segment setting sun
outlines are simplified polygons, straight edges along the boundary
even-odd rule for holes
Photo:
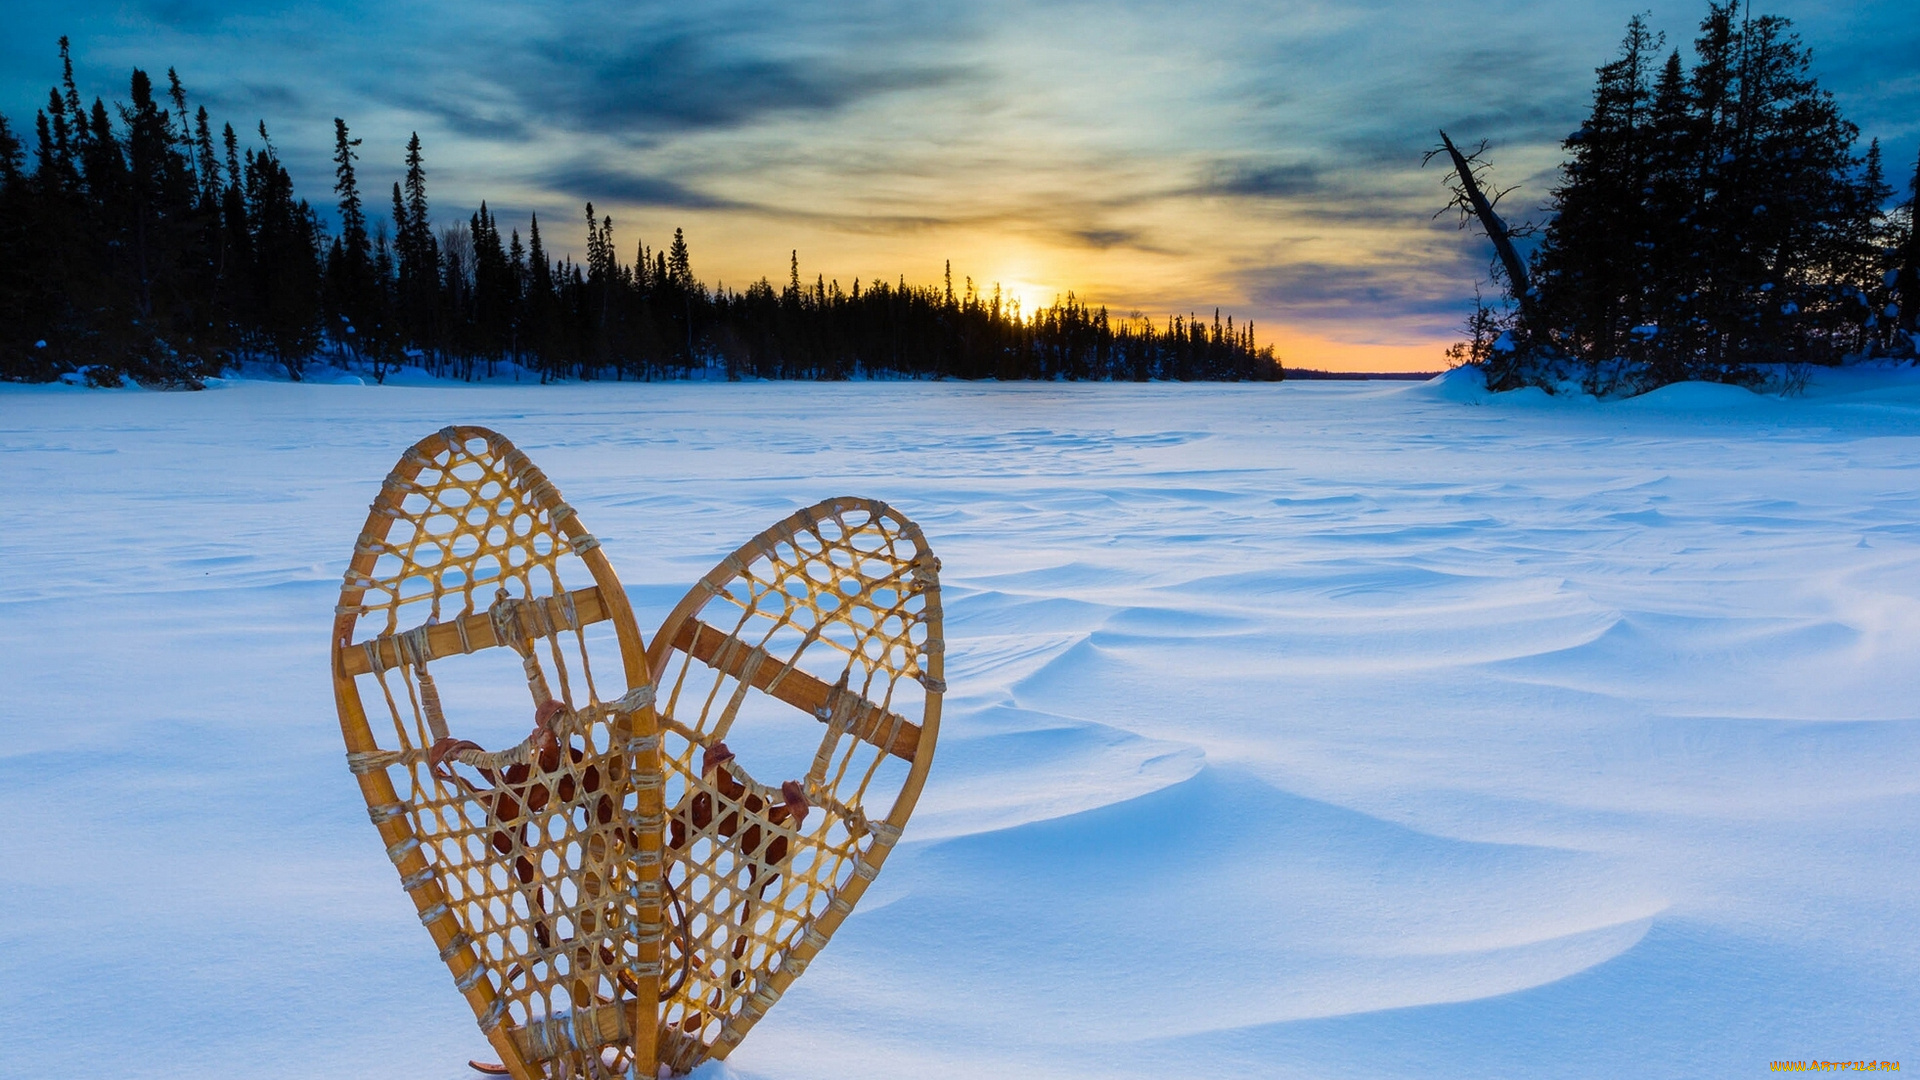
[[[1003,300],[1008,306],[1017,305],[1023,317],[1027,317],[1050,306],[1064,295],[1062,290],[1015,278],[1008,280],[1001,280],[988,285],[985,290],[990,295],[996,284],[1000,290]]]

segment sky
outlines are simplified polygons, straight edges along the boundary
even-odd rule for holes
[[[1561,140],[1587,112],[1594,68],[1612,58],[1629,16],[1643,10],[1674,46],[1688,47],[1706,3],[1337,2],[1032,4],[980,3],[532,3],[497,0],[317,3],[306,0],[0,0],[0,109],[22,130],[59,76],[57,37],[70,35],[82,94],[124,100],[130,68],[177,69],[193,101],[244,133],[263,119],[304,198],[331,204],[333,117],[363,139],[360,179],[382,206],[413,131],[422,137],[435,221],[462,221],[485,199],[505,230],[539,213],[549,249],[585,254],[584,202],[613,217],[622,261],[684,228],[699,278],[736,287],[785,276],[794,250],[806,279],[939,281],[944,268],[1033,309],[1064,295],[1158,318],[1191,311],[1250,319],[1290,366],[1350,370],[1435,370],[1470,309],[1492,252],[1443,215],[1442,171],[1420,163],[1442,128],[1459,141],[1489,140],[1497,181],[1520,185],[1502,208],[1536,216],[1554,182]],[[1909,0],[1791,0],[1758,9],[1791,18],[1847,116],[1886,147],[1891,174],[1903,189],[1920,143],[1920,14]]]

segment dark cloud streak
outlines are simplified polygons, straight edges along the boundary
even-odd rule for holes
[[[751,209],[744,204],[702,193],[669,178],[621,170],[586,162],[574,162],[542,174],[537,179],[541,185],[558,194],[571,196],[579,201],[613,201],[637,206],[685,209]]]
[[[1311,164],[1256,165],[1243,163],[1218,165],[1192,192],[1198,195],[1220,195],[1253,198],[1295,198],[1326,193],[1328,188],[1321,169]]]
[[[782,113],[832,113],[864,99],[903,89],[918,89],[952,83],[965,75],[959,68],[863,68],[840,58],[807,60],[746,55],[701,36],[682,32],[669,37],[625,43],[614,55],[587,62],[550,43],[532,57],[530,77],[515,80],[519,100],[529,115],[576,130],[626,135],[732,128]]]

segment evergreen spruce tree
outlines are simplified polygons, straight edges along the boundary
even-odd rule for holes
[[[307,203],[295,199],[291,177],[278,159],[262,121],[259,130],[264,149],[249,155],[246,170],[252,254],[250,302],[245,314],[246,326],[256,350],[272,356],[282,364],[291,379],[298,380],[319,339],[320,270],[316,247],[318,225]]]
[[[131,241],[132,294],[136,313],[141,320],[151,322],[153,314],[153,288],[155,273],[161,258],[159,239],[167,197],[167,151],[171,133],[164,114],[153,100],[151,83],[144,70],[134,69],[131,84],[133,107],[122,114],[127,124],[127,187],[129,217],[124,230]]]
[[[326,295],[330,312],[330,330],[337,345],[351,358],[360,359],[368,348],[364,341],[375,321],[373,252],[363,201],[357,183],[355,149],[362,141],[351,137],[344,119],[335,118],[335,189],[341,230],[331,251],[326,265]]]
[[[396,265],[385,222],[378,222],[375,227],[372,264],[372,287],[369,300],[372,310],[370,322],[361,329],[363,355],[369,360],[376,382],[382,383],[400,354],[401,343],[398,338],[395,291]]]
[[[685,347],[679,358],[683,366],[690,368],[697,363],[695,312],[696,301],[705,301],[704,293],[692,276],[689,250],[682,230],[676,226],[673,241],[667,254],[664,277],[670,293],[680,310],[671,314],[679,323],[679,333],[672,336],[676,349]]]
[[[517,363],[524,363],[524,344],[523,335],[526,318],[526,297],[528,286],[528,272],[526,251],[517,228],[512,230],[508,250],[508,291],[509,313],[508,335],[505,345],[507,355]]]
[[[95,379],[117,386],[141,335],[134,295],[134,274],[128,262],[135,247],[126,227],[130,218],[127,167],[103,100],[96,98],[76,140],[84,199],[70,209],[69,226],[91,258],[78,262],[70,287],[86,290],[75,295],[79,304],[93,309],[77,344],[96,366]]]
[[[555,336],[555,283],[552,264],[543,246],[536,213],[530,216],[527,282],[523,336],[528,349],[540,358],[538,363],[543,379],[551,379],[562,374],[561,359]]]
[[[1909,186],[1909,197],[1902,207],[1904,222],[1895,222],[1895,236],[1898,245],[1895,249],[1891,307],[1885,314],[1890,315],[1900,331],[1907,335],[1908,342],[1901,350],[1909,356],[1920,347],[1920,340],[1914,336],[1920,333],[1920,162],[1917,161],[1913,178]]]
[[[82,106],[82,102],[73,73],[70,43],[64,34],[59,40],[59,49],[62,65],[62,88],[64,92],[59,101],[53,102],[53,111],[57,113],[64,110],[75,134],[76,140],[84,140],[87,124],[87,117]]]
[[[610,335],[608,322],[612,304],[614,254],[612,249],[610,216],[602,226],[591,203],[585,204],[587,260],[578,309],[585,334],[585,357],[597,368],[612,358]]]
[[[204,206],[209,200],[217,200],[217,193],[221,186],[221,177],[219,161],[215,154],[212,140],[210,118],[205,107],[201,106],[196,111],[193,150],[195,157],[198,189],[201,202]]]
[[[407,148],[404,184],[394,185],[393,208],[398,275],[397,289],[405,336],[415,348],[431,352],[440,349],[437,312],[441,286],[441,269],[438,245],[431,229],[420,139],[416,132],[411,135]]]
[[[1647,299],[1643,294],[1650,244],[1642,208],[1654,131],[1650,73],[1660,41],[1636,14],[1629,22],[1618,59],[1599,69],[1592,110],[1584,125],[1563,142],[1571,156],[1563,168],[1563,183],[1554,192],[1556,214],[1537,253],[1531,281],[1540,294],[1539,311],[1556,332],[1556,345],[1580,356],[1609,358],[1620,355],[1645,313]],[[1604,368],[1596,362],[1587,369],[1596,380]]]
[[[502,243],[496,222],[484,201],[469,221],[474,255],[473,273],[474,281],[473,296],[475,339],[481,354],[490,358],[505,356],[511,349],[511,332],[517,298],[513,271],[507,250]]]
[[[1658,341],[1633,341],[1648,369],[1650,382],[1656,385],[1691,378],[1688,359],[1701,351],[1700,310],[1692,284],[1704,268],[1696,237],[1699,122],[1691,109],[1689,89],[1679,50],[1669,53],[1654,86],[1647,146],[1646,186],[1642,208],[1646,221],[1643,275],[1638,288],[1643,299],[1645,324],[1659,328]]]
[[[174,149],[185,170],[187,185],[186,202],[197,202],[199,185],[194,148],[194,129],[187,110],[187,97],[185,88],[175,69],[170,67],[167,72],[169,86],[168,97],[174,107],[169,116],[179,125],[174,131]]]
[[[667,281],[683,289],[690,287],[693,283],[688,246],[681,229],[676,227],[673,241],[669,249],[667,264]]]
[[[40,339],[27,337],[32,331],[27,305],[34,295],[34,256],[29,223],[32,214],[23,147],[4,115],[0,115],[0,375],[28,375],[40,366],[35,354],[45,351],[35,344]]]
[[[224,124],[222,137],[226,161],[226,185],[220,196],[219,235],[220,248],[216,256],[216,287],[214,317],[235,341],[236,346],[244,346],[247,342],[244,324],[251,301],[253,256],[253,226],[249,216],[246,195],[246,169],[239,154],[237,137],[231,124]]]

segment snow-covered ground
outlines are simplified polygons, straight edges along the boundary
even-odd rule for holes
[[[378,849],[340,751],[325,645],[341,570],[378,482],[407,443],[454,420],[496,426],[531,453],[601,538],[649,627],[716,558],[796,506],[848,491],[885,498],[920,522],[944,561],[950,696],[934,773],[905,842],[845,929],[716,1077],[1744,1077],[1779,1059],[1920,1061],[1920,375],[1835,371],[1795,401],[1689,385],[1614,404],[1476,393],[1466,382],[1252,386],[828,385],[322,386],[236,381],[199,394],[0,388],[0,717],[0,1076],[461,1078],[485,1046]]]

